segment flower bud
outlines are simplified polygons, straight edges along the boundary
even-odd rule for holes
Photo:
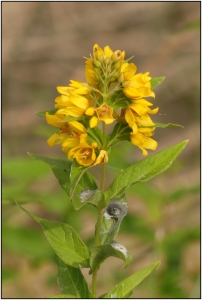
[[[101,62],[95,59],[93,59],[93,65],[98,68],[100,68],[101,64]]]
[[[111,57],[112,61],[115,63],[119,61],[120,61],[120,60],[122,56],[122,52],[119,50],[118,50],[114,52]]]
[[[123,87],[127,87],[130,83],[130,81],[124,81],[122,84]]]
[[[124,81],[124,77],[123,73],[121,73],[118,79],[119,84],[120,83],[123,83]]]
[[[99,60],[97,61],[103,62],[104,60],[104,53],[102,49],[96,44],[95,44],[93,48],[94,59]]]
[[[113,66],[114,68],[118,70],[121,66],[121,61],[117,61]]]
[[[105,57],[105,61],[106,65],[109,65],[111,61],[112,60],[108,57]]]
[[[115,79],[119,78],[120,73],[119,72],[115,72],[110,76],[110,80],[117,80]]]

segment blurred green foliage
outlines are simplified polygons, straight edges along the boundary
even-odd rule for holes
[[[25,225],[13,220],[20,212],[19,208],[16,206],[15,201],[24,205],[29,205],[35,203],[38,209],[40,217],[47,216],[53,220],[58,220],[70,224],[77,232],[81,231],[83,225],[81,221],[81,216],[87,212],[96,220],[96,213],[94,208],[89,205],[85,205],[82,209],[75,211],[68,198],[60,187],[48,166],[41,162],[32,160],[31,158],[6,158],[3,163],[3,210],[2,239],[3,251],[11,255],[20,254],[28,258],[31,262],[37,266],[46,261],[54,261],[54,255],[40,228],[31,220]],[[157,259],[163,258],[164,266],[146,282],[148,295],[152,295],[160,297],[177,298],[187,298],[189,296],[180,285],[181,278],[183,275],[182,261],[183,253],[187,245],[193,242],[199,241],[200,235],[199,228],[190,225],[186,228],[182,228],[169,232],[164,236],[160,240],[156,239],[156,230],[161,226],[162,216],[162,212],[165,206],[170,203],[178,203],[183,202],[184,197],[189,195],[192,196],[199,194],[199,186],[195,186],[188,188],[180,186],[176,189],[169,189],[169,193],[164,193],[149,183],[138,183],[129,188],[128,193],[128,198],[139,198],[145,206],[150,216],[130,212],[130,204],[128,213],[123,221],[120,232],[128,236],[137,238],[148,247],[141,255],[136,257],[133,263],[135,265],[137,259],[143,260],[148,251],[155,254]],[[114,177],[124,168],[130,165],[130,161],[127,161],[127,157],[131,157],[131,151],[133,151],[129,143],[126,143],[112,149],[108,171],[108,177]],[[3,265],[2,281],[13,280],[18,277],[18,269],[5,265]],[[189,275],[194,284],[198,283],[194,293],[199,296],[199,290],[198,273]],[[183,163],[178,157],[177,166],[173,165],[173,169],[170,174],[177,172],[183,167]],[[116,272],[113,276],[114,283],[121,280],[125,277],[120,272]],[[93,245],[93,236],[85,237],[88,246]],[[49,284],[55,284],[56,273],[51,280],[48,280]],[[145,289],[145,283],[141,283],[137,290]],[[52,183],[56,182],[55,188],[49,188]],[[119,169],[117,169],[117,161],[119,161]],[[125,154],[123,159],[122,153]]]

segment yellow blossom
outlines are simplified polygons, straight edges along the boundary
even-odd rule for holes
[[[105,103],[102,103],[100,107],[96,108],[90,108],[86,111],[86,115],[92,116],[96,111],[97,116],[94,115],[91,119],[89,124],[91,128],[96,127],[99,121],[103,121],[107,124],[109,124],[113,123],[115,119],[114,120],[113,113],[113,108],[109,106]]]
[[[74,157],[79,164],[84,166],[86,167],[91,165],[95,162],[96,158],[95,150],[93,149],[97,147],[97,143],[92,143],[90,146],[87,142],[87,134],[82,134],[80,137],[80,145],[70,150],[68,154],[68,158]]]
[[[104,164],[108,162],[108,154],[105,150],[101,150],[94,164],[95,165],[100,164]]]
[[[126,121],[133,130],[133,133],[137,133],[139,129],[137,128],[141,126],[148,127],[155,127],[155,125],[148,114],[155,114],[158,112],[158,108],[156,108],[152,110],[148,107],[150,106],[154,105],[153,104],[143,99],[138,99],[140,100],[133,100],[131,104],[124,110],[125,112],[125,119]],[[154,129],[155,128],[151,129],[154,130]]]
[[[51,136],[47,141],[48,145],[51,147],[55,145],[56,144],[62,144],[66,139],[71,138],[76,138],[76,140],[78,140],[80,135],[81,134],[86,132],[86,128],[80,123],[76,121],[66,122],[61,122],[64,120],[65,116],[61,115],[56,112],[56,114],[54,115],[50,115],[47,111],[46,114],[46,119],[47,123],[53,126],[58,127],[61,129],[56,133]]]
[[[139,148],[143,151],[142,155],[145,156],[149,153],[145,149],[156,150],[158,143],[154,140],[150,138],[142,133],[139,132],[135,134],[133,133],[130,134],[130,138],[132,143],[133,144]]]

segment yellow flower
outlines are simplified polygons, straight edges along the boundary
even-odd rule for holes
[[[155,95],[153,91],[151,91],[151,82],[150,84],[151,77],[147,76],[149,75],[149,72],[143,74],[141,73],[137,74],[130,78],[130,80],[122,83],[123,87],[123,91],[125,95],[129,98],[135,99],[139,99],[145,97],[154,97],[155,99]]]
[[[95,165],[100,164],[104,164],[108,162],[108,154],[105,150],[101,150],[94,164]]]
[[[152,110],[148,107],[150,106],[154,105],[153,104],[143,99],[138,99],[140,100],[133,100],[131,104],[125,109],[125,119],[126,121],[133,130],[133,132],[134,134],[138,132],[140,126],[149,127],[153,126],[154,127],[155,125],[148,114],[155,114],[158,112],[158,108]],[[152,132],[154,129],[153,127]]]
[[[143,151],[142,155],[145,156],[149,153],[144,149],[156,150],[158,143],[154,140],[152,139],[140,132],[137,133],[136,134],[132,133],[131,132],[130,137],[132,144],[133,144],[139,148]]]
[[[138,68],[132,63],[128,63],[126,62],[122,64],[121,71],[121,75],[119,79],[119,82],[121,82],[123,87],[123,91],[126,96],[133,99],[137,99],[145,97],[155,97],[155,93],[151,91],[151,85],[150,80],[151,82],[151,77],[148,76],[149,72],[142,74],[143,73],[135,74]]]
[[[85,112],[93,103],[93,101],[88,99],[87,98],[70,91],[68,96],[64,95],[61,96],[56,98],[56,100],[55,100],[57,104],[55,106],[60,108],[58,111],[59,114],[62,114],[66,116],[79,117],[85,114]]]
[[[136,73],[137,67],[133,64],[135,63],[128,63],[126,62],[122,64],[121,68],[121,72],[123,75],[123,79],[124,83],[126,80],[126,82],[130,80],[134,75]]]
[[[91,128],[96,127],[99,121],[103,121],[107,124],[109,124],[113,123],[115,119],[114,120],[113,113],[113,108],[109,106],[105,103],[103,103],[100,107],[96,108],[91,107],[87,110],[86,111],[86,115],[91,116],[96,112],[97,116],[93,116],[90,121],[89,124]]]
[[[56,133],[51,136],[47,141],[48,145],[51,147],[57,144],[62,144],[66,139],[70,140],[71,138],[72,143],[74,140],[74,144],[70,147],[76,147],[74,146],[78,144],[80,135],[86,132],[86,128],[80,123],[76,121],[66,122],[60,122],[65,119],[65,116],[61,115],[56,112],[56,114],[54,115],[50,115],[47,111],[46,114],[46,119],[47,123],[53,126],[58,127],[61,129]]]
[[[96,158],[96,156],[94,148],[98,147],[97,146],[97,143],[92,143],[91,146],[87,144],[87,134],[82,134],[80,137],[80,145],[70,150],[68,154],[68,158],[71,159],[71,157],[74,157],[79,164],[84,166],[87,167],[91,165],[95,162]]]

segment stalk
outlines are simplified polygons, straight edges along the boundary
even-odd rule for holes
[[[95,237],[95,245],[96,247],[100,245],[100,234],[102,222],[102,209],[98,209],[98,216],[96,232]],[[96,293],[97,279],[98,269],[95,269],[92,274],[92,297],[95,298],[96,298]],[[100,190],[103,191],[104,191],[105,175],[105,164],[103,164],[102,167],[102,173],[100,186]],[[105,145],[106,141],[106,125],[103,121],[103,146]]]

